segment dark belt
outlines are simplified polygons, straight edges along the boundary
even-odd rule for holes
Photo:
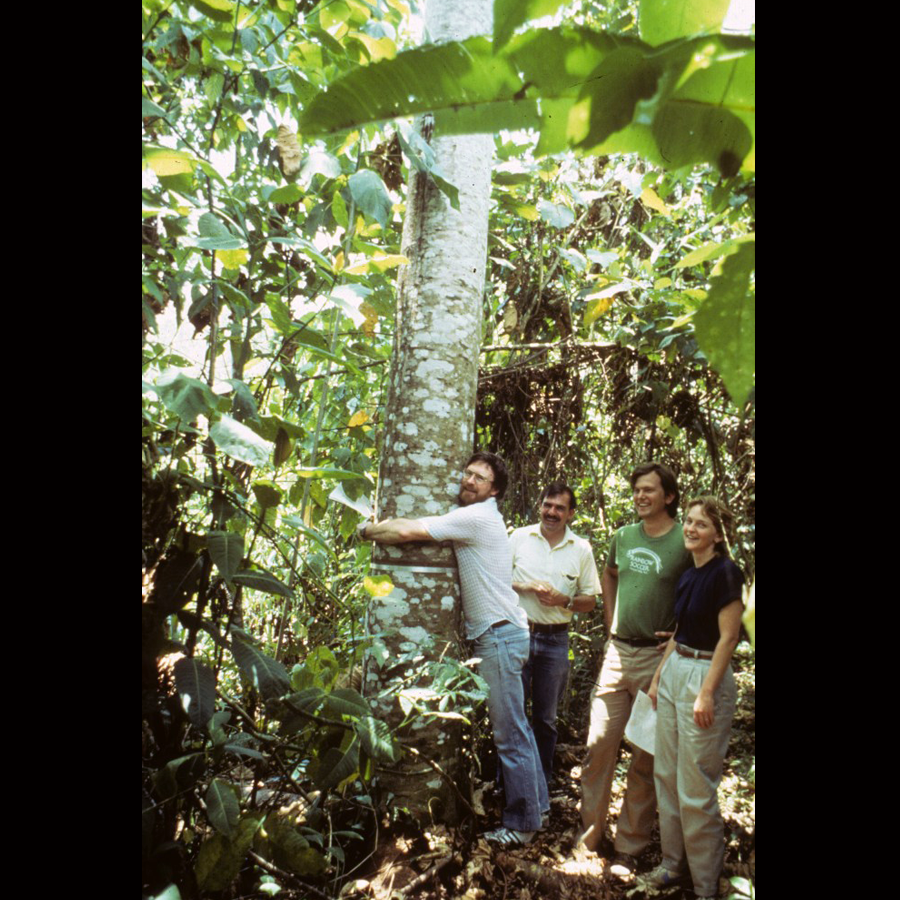
[[[612,639],[616,641],[621,642],[633,647],[637,647],[641,648],[646,647],[656,647],[662,642],[658,639],[636,638],[628,638],[613,634]]]
[[[679,643],[675,643],[675,650],[679,655],[690,658],[705,660],[711,660],[714,654],[712,652],[697,650],[686,646]]]
[[[528,625],[530,631],[534,633],[545,633],[550,634],[568,631],[569,625],[568,623],[563,623],[549,624],[533,622],[529,620]]]

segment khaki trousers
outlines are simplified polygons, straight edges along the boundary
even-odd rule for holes
[[[655,781],[659,804],[662,863],[669,872],[682,873],[689,867],[696,895],[700,897],[716,897],[724,855],[724,827],[718,804],[717,792],[730,734],[736,695],[733,673],[729,666],[715,695],[714,720],[710,728],[700,728],[694,723],[693,705],[710,665],[710,661],[687,658],[672,652],[662,672],[658,697],[655,769]]]
[[[590,728],[587,743],[587,752],[582,771],[582,820],[585,829],[580,840],[590,850],[597,852],[604,833],[619,748],[634,700],[639,690],[647,690],[662,656],[655,647],[636,648],[613,639],[608,643],[601,670],[592,698]],[[636,856],[649,844],[655,819],[656,805],[653,776],[653,756],[635,748],[627,779],[625,799],[618,819],[615,846],[616,851]]]

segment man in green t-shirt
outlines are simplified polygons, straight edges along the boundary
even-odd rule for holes
[[[675,519],[680,494],[673,471],[657,462],[637,467],[630,477],[639,523],[620,528],[613,537],[601,581],[605,621],[610,636],[598,681],[593,691],[587,753],[582,772],[582,817],[584,830],[580,840],[587,849],[598,852],[603,838],[618,750],[637,692],[647,690],[660,660],[660,653],[674,626],[675,585],[691,559],[684,546],[682,531]],[[612,874],[625,875],[635,870],[636,858],[649,843],[656,813],[652,756],[634,747],[622,809],[618,819],[615,843],[616,857],[611,868]]]

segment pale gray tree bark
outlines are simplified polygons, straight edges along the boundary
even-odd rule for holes
[[[489,135],[432,136],[428,116],[417,123],[424,137],[430,141],[443,177],[459,189],[459,211],[453,209],[447,198],[425,174],[411,171],[402,245],[409,264],[400,275],[393,356],[377,500],[378,519],[443,514],[455,506],[461,470],[472,451],[485,268],[493,138]],[[381,636],[366,663],[366,694],[381,698],[377,710],[395,725],[401,713],[397,694],[404,686],[427,687],[431,682],[427,665],[456,655],[459,599],[455,560],[450,546],[409,544],[375,549],[373,572],[389,575],[395,586],[388,598],[373,601],[369,616],[370,632]],[[380,783],[416,816],[453,821],[459,808],[459,743],[446,719],[416,719],[403,735],[418,750],[382,774]],[[436,43],[491,32],[493,0],[428,0],[426,11],[426,39]]]

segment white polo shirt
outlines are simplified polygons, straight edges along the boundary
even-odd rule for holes
[[[512,556],[514,582],[545,581],[566,596],[587,595],[598,595],[601,589],[597,567],[588,541],[574,534],[567,526],[563,539],[552,548],[541,532],[539,524],[516,529],[510,536],[509,543]],[[558,624],[570,622],[573,612],[558,606],[544,606],[533,592],[523,592],[517,596],[530,621],[545,624]]]
[[[518,601],[518,596],[511,586],[512,562],[506,528],[493,496],[484,501],[457,508],[442,516],[425,517],[418,520],[434,541],[452,541],[457,560],[467,638],[475,639],[496,622],[507,620],[527,629],[527,618]]]

